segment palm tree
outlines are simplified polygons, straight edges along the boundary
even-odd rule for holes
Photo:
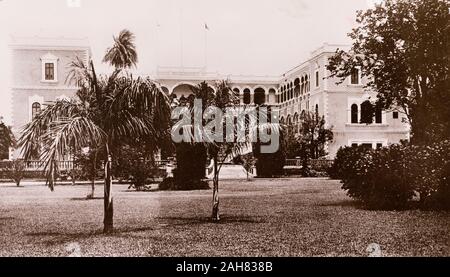
[[[57,170],[56,160],[64,159],[71,149],[79,150],[86,147],[91,147],[104,153],[105,160],[104,199],[104,233],[109,233],[113,231],[113,208],[111,163],[117,151],[121,145],[137,138],[144,138],[155,145],[159,145],[161,138],[165,137],[169,127],[170,110],[168,98],[149,78],[135,78],[125,70],[134,65],[137,60],[135,48],[133,41],[134,36],[128,31],[122,31],[112,48],[108,49],[105,60],[115,67],[114,72],[108,76],[100,76],[96,74],[92,59],[87,66],[79,59],[72,63],[72,69],[68,77],[69,82],[75,81],[79,87],[74,100],[59,100],[51,104],[37,116],[25,128],[19,143],[22,148],[24,158],[27,159],[40,148],[41,158],[45,164],[44,169],[46,173],[50,190],[54,189],[54,175]]]
[[[134,43],[135,37],[133,33],[128,30],[122,30],[118,37],[113,37],[114,43],[113,47],[108,48],[105,56],[102,62],[108,63],[117,68],[129,68],[134,66],[137,64],[138,60],[136,48]]]
[[[276,134],[280,134],[280,127],[278,123],[259,123],[263,118],[259,116],[268,116],[263,114],[246,113],[245,110],[256,108],[256,110],[260,107],[242,107],[239,100],[239,96],[231,88],[227,80],[216,82],[215,88],[215,92],[212,91],[208,84],[204,82],[193,88],[194,97],[190,101],[189,106],[193,107],[194,98],[202,100],[204,118],[213,118],[217,120],[214,115],[208,113],[208,107],[214,107],[218,108],[222,111],[223,116],[219,125],[224,126],[229,122],[235,122],[239,115],[235,113],[227,113],[227,109],[235,109],[244,108],[244,113],[248,114],[242,122],[238,120],[233,129],[235,141],[229,142],[226,138],[227,134],[218,129],[214,129],[212,134],[206,134],[201,130],[203,138],[207,138],[202,142],[206,146],[209,157],[213,160],[213,197],[212,220],[216,222],[220,221],[219,204],[219,175],[224,163],[228,158],[243,154],[244,151],[252,147],[253,139],[252,135],[259,132],[262,129]],[[174,129],[182,129],[187,141],[194,141],[194,131],[195,125],[184,124],[184,122],[179,122],[175,124]],[[223,142],[219,142],[209,138],[209,135],[216,138],[216,135],[224,136]],[[237,139],[239,130],[247,129],[244,135]],[[251,122],[257,122],[260,124],[252,125]],[[266,117],[263,122],[268,122]],[[191,109],[191,114],[195,113]]]

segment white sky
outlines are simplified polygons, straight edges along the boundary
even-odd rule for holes
[[[10,109],[8,45],[9,35],[22,36],[43,36],[88,37],[92,49],[94,61],[100,62],[106,48],[112,44],[112,36],[126,27],[136,34],[139,59],[138,70],[143,73],[153,73],[157,66],[181,66],[181,41],[183,41],[183,66],[204,66],[205,40],[204,22],[209,26],[207,54],[208,60],[208,71],[218,71],[225,74],[268,75],[279,75],[303,61],[310,52],[324,43],[349,43],[347,35],[355,23],[356,11],[367,8],[373,0],[81,0],[80,8],[69,8],[66,0],[0,0],[0,116],[10,123]]]

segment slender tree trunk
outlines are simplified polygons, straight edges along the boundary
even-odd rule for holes
[[[91,181],[91,197],[94,198],[95,190],[95,184],[97,169],[96,170],[97,156],[97,151],[95,151],[94,158],[93,166],[92,170]]]
[[[113,208],[112,187],[111,164],[112,158],[108,150],[107,153],[107,160],[105,164],[105,173],[104,196],[104,228],[103,232],[106,233],[112,233],[113,231]]]
[[[212,220],[217,222],[220,220],[219,211],[219,180],[218,163],[218,159],[217,155],[213,158],[214,162],[214,169],[213,188],[213,205],[212,216]]]
[[[94,198],[95,190],[95,181],[93,178],[91,181],[91,192],[89,196],[93,199]]]

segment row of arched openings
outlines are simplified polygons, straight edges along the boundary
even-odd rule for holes
[[[360,106],[354,103],[351,107],[351,123],[354,124],[370,124],[374,123],[374,118],[376,124],[382,124],[382,110],[381,108],[376,106],[374,107],[372,103],[369,101],[364,101]]]
[[[280,92],[282,93],[278,95],[277,103],[282,103],[298,97],[309,92],[310,90],[310,77],[307,73],[300,78],[297,78],[292,82],[286,84],[280,87]]]

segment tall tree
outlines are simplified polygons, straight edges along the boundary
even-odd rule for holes
[[[377,103],[378,107],[387,109],[398,108],[405,114],[412,128],[412,141],[419,143],[424,143],[450,137],[450,108],[450,83],[449,79],[450,57],[450,2],[446,0],[387,0],[366,11],[359,11],[357,17],[358,26],[349,35],[353,42],[350,51],[338,50],[334,56],[330,59],[327,68],[332,72],[332,76],[337,76],[342,80],[351,74],[355,67],[360,67],[363,76],[369,77],[368,87],[378,92]]]
[[[9,157],[9,148],[13,146],[15,142],[13,134],[10,127],[5,124],[2,120],[1,116],[0,119],[0,160],[3,159],[8,159]]]
[[[111,164],[122,144],[133,141],[137,138],[142,138],[155,145],[159,145],[162,139],[167,137],[170,115],[169,101],[165,94],[148,78],[135,78],[125,70],[134,65],[137,59],[132,55],[126,55],[122,53],[135,53],[135,48],[131,38],[135,38],[127,31],[123,31],[119,37],[115,39],[115,45],[108,51],[104,60],[110,62],[115,68],[113,74],[102,76],[97,75],[92,59],[87,66],[79,59],[72,63],[72,69],[68,77],[69,81],[74,80],[79,86],[76,99],[68,100],[59,100],[48,106],[26,126],[19,142],[26,160],[35,152],[37,147],[41,145],[41,158],[45,163],[45,171],[49,180],[49,187],[54,190],[53,177],[56,170],[56,161],[65,157],[71,149],[79,150],[85,147],[91,147],[102,152],[105,159],[104,202],[104,232],[109,233],[113,231],[113,208]],[[121,54],[119,59],[112,58],[112,49],[117,49]],[[127,50],[121,49],[128,46]]]
[[[134,34],[128,30],[125,29],[120,32],[118,37],[113,37],[114,42],[113,46],[107,49],[103,62],[108,63],[113,66],[120,69],[124,69],[137,66],[138,59],[136,47],[134,42],[135,38]]]

